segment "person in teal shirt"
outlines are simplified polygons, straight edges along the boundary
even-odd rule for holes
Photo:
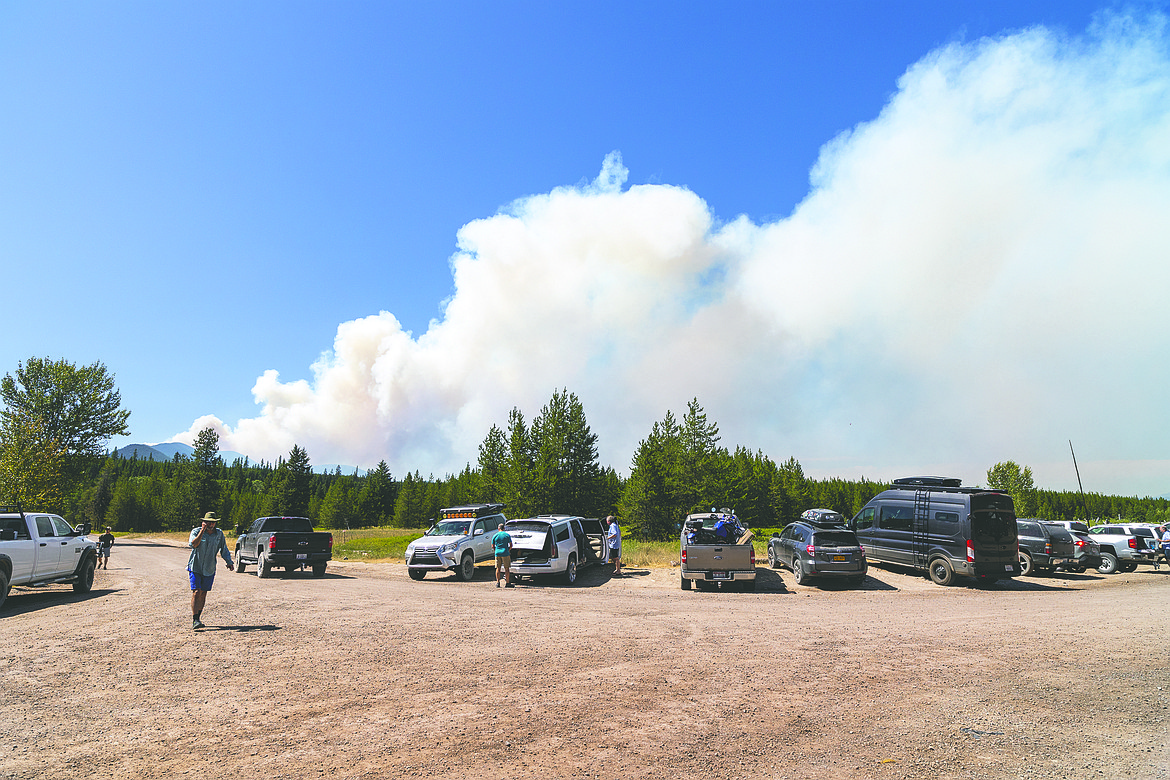
[[[504,524],[500,523],[497,531],[492,540],[495,554],[496,566],[495,574],[496,588],[500,587],[501,570],[505,577],[505,587],[513,587],[510,577],[510,555],[512,547],[512,540],[510,536],[504,529]]]

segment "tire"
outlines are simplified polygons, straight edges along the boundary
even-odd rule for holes
[[[457,579],[461,581],[469,581],[474,578],[475,568],[474,555],[468,551],[461,557],[460,562],[455,571]]]
[[[319,578],[324,577],[326,571],[327,565],[326,563],[317,563],[312,566],[312,573],[314,577]]]
[[[563,575],[563,581],[565,585],[572,585],[576,582],[577,576],[577,559],[575,554],[569,554],[567,567]]]
[[[1098,567],[1098,572],[1102,574],[1112,574],[1118,572],[1118,559],[1111,553],[1101,552],[1101,562]]]
[[[245,564],[242,557],[240,550],[236,550],[236,564],[234,570],[237,573],[245,573]]]
[[[0,608],[2,608],[6,600],[9,590],[9,577],[4,571],[0,571]]]
[[[1129,573],[1137,570],[1137,563],[1131,562],[1126,562],[1124,563],[1119,563],[1118,570],[1123,573]]]
[[[683,590],[691,590],[692,586],[692,582],[689,578],[680,575],[680,588]]]
[[[776,555],[776,553],[772,545],[768,545],[767,555],[770,569],[779,569],[781,565]]]
[[[928,565],[928,570],[930,578],[935,584],[942,586],[947,586],[951,585],[954,579],[954,574],[953,569],[947,560],[943,558],[933,558]]]
[[[793,559],[791,566],[796,583],[800,585],[804,585],[808,584],[810,577],[805,571],[799,557]]]
[[[1019,555],[1019,562],[1021,570],[1021,576],[1028,576],[1034,574],[1036,569],[1032,556],[1028,553],[1020,550]]]
[[[256,574],[258,578],[268,578],[271,574],[271,566],[266,557],[262,552],[258,557],[257,562],[257,569]]]
[[[416,581],[420,581],[424,579],[426,575],[426,569],[408,568],[408,574],[411,579]]]
[[[86,557],[80,565],[77,575],[74,579],[72,585],[74,592],[87,593],[92,589],[96,564],[94,557]]]

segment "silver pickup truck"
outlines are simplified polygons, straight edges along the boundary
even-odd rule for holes
[[[754,547],[751,543],[752,534],[736,521],[730,510],[692,513],[685,519],[680,539],[680,585],[683,590],[690,590],[693,582],[698,589],[710,589],[722,584],[723,589],[755,590],[756,580]]]

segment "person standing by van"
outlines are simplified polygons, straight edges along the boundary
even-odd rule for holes
[[[496,565],[495,573],[496,587],[500,587],[501,571],[505,578],[505,587],[509,588],[513,586],[510,579],[510,563],[512,544],[511,536],[504,529],[504,523],[499,523],[497,532],[493,537],[492,542],[494,550]]]

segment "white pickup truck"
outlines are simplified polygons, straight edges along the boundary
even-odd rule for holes
[[[0,506],[0,608],[4,604],[11,586],[30,586],[69,582],[75,591],[83,593],[90,591],[93,585],[97,554],[96,543],[86,537],[90,530],[87,523],[73,529],[61,516],[39,512],[25,512],[14,506]]]

